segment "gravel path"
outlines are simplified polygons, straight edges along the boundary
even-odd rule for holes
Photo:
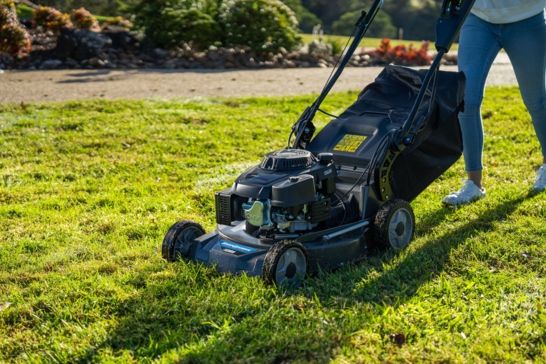
[[[14,103],[38,101],[62,101],[94,98],[121,99],[161,98],[168,99],[206,97],[251,96],[261,96],[307,94],[320,91],[331,70],[319,68],[295,69],[240,70],[223,71],[219,70],[102,70],[10,71],[0,73],[0,103]],[[344,74],[336,85],[334,91],[361,89],[373,80],[383,68],[377,67],[367,68],[347,68]],[[507,58],[501,55],[493,67],[488,79],[488,85],[506,85],[515,84],[515,77]],[[456,67],[442,67],[446,70],[456,70]]]

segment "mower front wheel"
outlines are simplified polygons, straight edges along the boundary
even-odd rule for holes
[[[408,246],[413,238],[415,230],[415,218],[412,207],[407,201],[400,199],[396,199],[387,202],[380,208],[376,215],[374,223],[375,237],[376,242],[382,247],[386,248],[390,248],[396,251],[402,250]]]
[[[162,257],[169,262],[173,262],[182,258],[188,257],[195,239],[205,234],[204,230],[199,224],[192,221],[184,220],[176,223],[170,228],[164,238],[162,246]]]
[[[288,240],[277,242],[269,251],[265,257],[263,266],[262,277],[266,283],[273,284],[280,286],[284,286],[299,287],[302,283],[307,273],[308,263],[307,255],[304,246],[296,241]]]

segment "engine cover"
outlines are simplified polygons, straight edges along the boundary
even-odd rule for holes
[[[316,192],[314,176],[307,174],[297,176],[293,176],[283,181],[272,186],[272,205],[276,207],[287,207],[305,204],[316,201]]]

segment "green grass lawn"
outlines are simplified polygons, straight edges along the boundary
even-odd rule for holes
[[[489,88],[484,108],[486,129],[487,199],[461,209],[445,209],[440,202],[442,196],[460,185],[463,167],[460,162],[412,203],[418,220],[415,242],[400,254],[385,253],[373,255],[363,263],[309,279],[301,290],[288,292],[264,285],[260,279],[216,274],[214,270],[186,262],[168,264],[159,257],[163,235],[175,220],[189,217],[213,229],[213,192],[228,186],[238,174],[269,151],[283,147],[291,124],[312,97],[175,101],[98,101],[0,106],[0,346],[0,362],[112,362],[151,361],[279,363],[284,362],[503,362],[546,361],[546,195],[528,195],[539,160],[539,147],[516,88]],[[337,113],[354,99],[357,93],[340,93],[331,98],[326,109]]]

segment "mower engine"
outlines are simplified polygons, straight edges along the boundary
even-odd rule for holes
[[[330,153],[321,154],[316,157],[309,151],[298,149],[288,149],[268,154],[259,166],[254,167],[242,174],[236,181],[232,188],[216,194],[217,224],[230,225],[244,220],[246,223],[245,232],[255,236],[273,237],[277,234],[291,234],[308,232],[335,219],[343,218],[346,205],[335,195],[336,187],[335,182],[336,170],[333,164],[333,157]]]

